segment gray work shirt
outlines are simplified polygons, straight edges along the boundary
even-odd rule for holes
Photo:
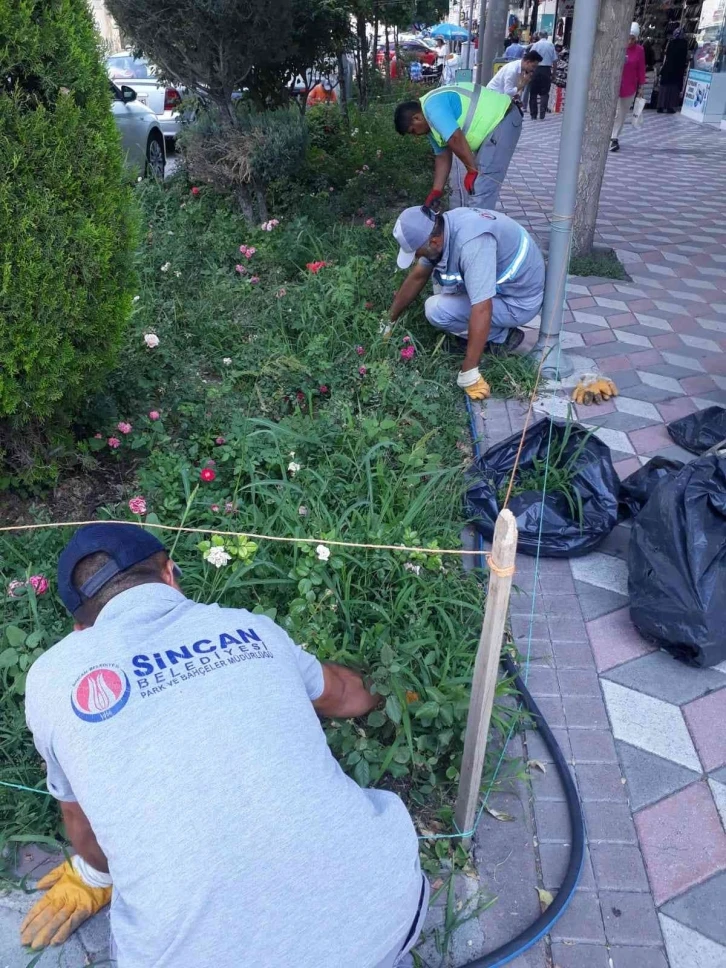
[[[105,607],[92,628],[70,634],[35,662],[27,678],[26,713],[37,748],[47,765],[47,786],[56,799],[79,802],[106,856],[114,885],[110,921],[121,968],[339,968],[343,964],[371,968],[403,942],[414,919],[421,889],[417,836],[403,803],[394,793],[363,789],[345,775],[331,753],[311,702],[323,692],[322,667],[267,617],[245,611],[195,603],[164,584],[147,584],[124,591]]]

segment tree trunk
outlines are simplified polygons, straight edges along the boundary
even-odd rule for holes
[[[385,74],[385,89],[387,93],[391,93],[391,74],[390,51],[390,47],[389,28],[387,22],[385,25],[385,50],[384,54]]]
[[[375,73],[377,69],[377,52],[379,32],[379,20],[378,7],[377,3],[374,3],[374,18],[373,35],[371,57],[371,70]]]
[[[601,189],[608,153],[624,58],[624,54],[635,5],[634,0],[601,0],[591,73],[573,230],[572,256],[588,256],[592,250]]]
[[[267,205],[267,201],[264,188],[259,182],[255,181],[253,184],[255,197],[257,204],[259,217],[259,221],[263,223],[269,221],[269,213]]]
[[[337,59],[338,71],[339,103],[341,112],[347,126],[350,127],[350,122],[348,102],[347,81],[347,68],[344,54],[340,53]]]
[[[360,105],[361,112],[367,110],[369,97],[369,77],[368,44],[366,32],[366,20],[363,14],[356,15],[356,29],[358,42],[360,50],[359,83]]]
[[[244,219],[251,226],[255,224],[255,218],[251,195],[247,184],[239,184],[235,192],[240,209]]]

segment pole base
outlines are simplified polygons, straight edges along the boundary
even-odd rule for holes
[[[544,360],[541,372],[543,379],[561,379],[571,375],[574,371],[574,366],[568,356],[562,352],[559,342],[559,338],[550,338],[540,335],[539,339],[528,355],[537,362]]]

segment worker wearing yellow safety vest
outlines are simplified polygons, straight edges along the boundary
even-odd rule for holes
[[[433,89],[418,100],[401,103],[396,109],[394,120],[397,131],[402,135],[428,136],[436,156],[433,187],[426,200],[429,207],[439,199],[450,176],[451,208],[464,206],[488,209],[495,209],[501,186],[521,133],[522,113],[511,97],[468,82]]]

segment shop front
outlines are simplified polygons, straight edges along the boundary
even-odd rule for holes
[[[695,39],[696,45],[687,78],[682,110],[682,114],[694,121],[720,123],[726,112],[726,53],[724,46],[726,23],[726,0],[703,0]]]

